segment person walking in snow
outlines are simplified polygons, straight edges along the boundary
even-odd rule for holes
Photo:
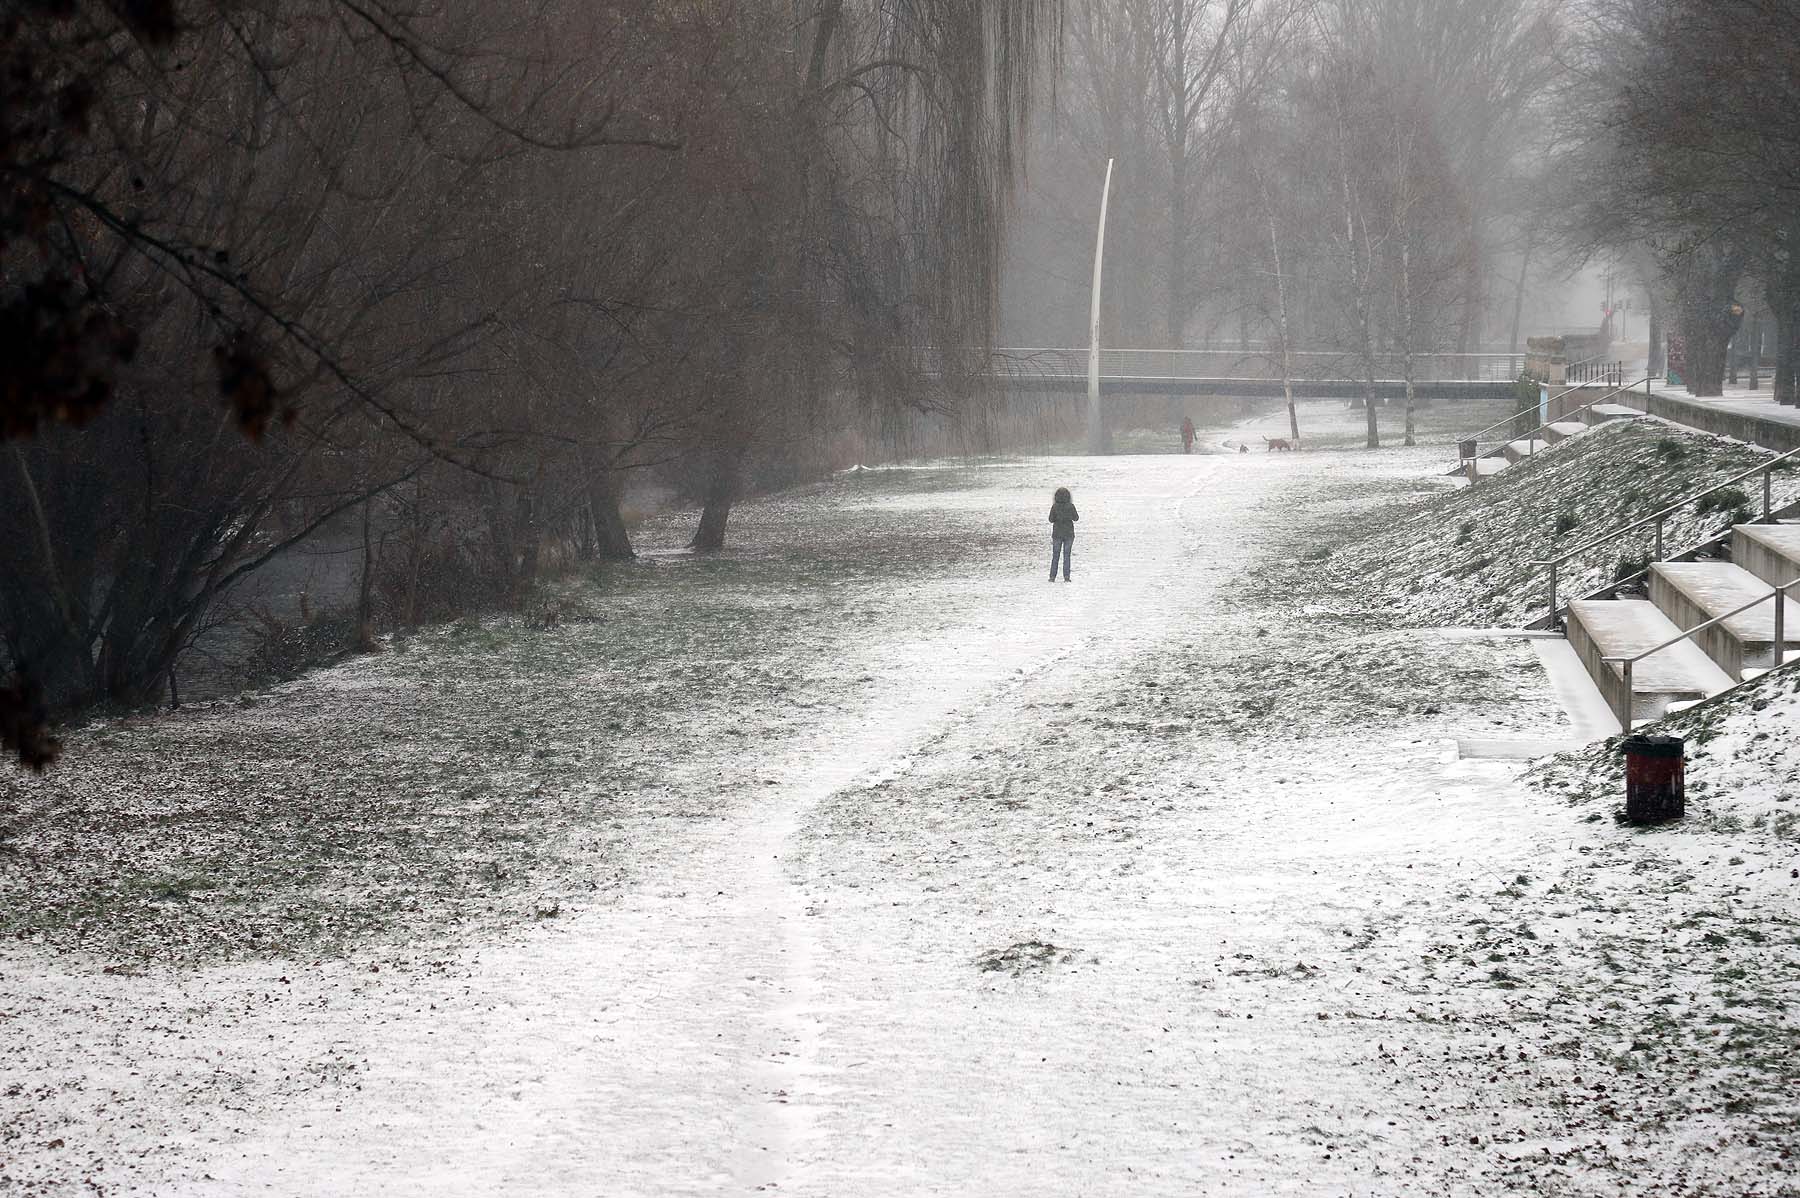
[[[1079,516],[1068,489],[1064,487],[1054,491],[1053,503],[1049,513],[1049,521],[1052,525],[1052,557],[1049,580],[1055,582],[1059,558],[1065,583],[1070,580],[1070,557],[1074,535],[1074,525]]]
[[[1191,454],[1192,448],[1196,435],[1195,427],[1190,417],[1184,416],[1181,427],[1181,437],[1184,448],[1184,454]]]

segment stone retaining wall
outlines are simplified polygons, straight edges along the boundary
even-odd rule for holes
[[[1709,403],[1686,400],[1660,393],[1644,394],[1642,389],[1620,394],[1614,402],[1690,427],[1730,437],[1779,452],[1800,448],[1800,423],[1787,423],[1719,407]]]

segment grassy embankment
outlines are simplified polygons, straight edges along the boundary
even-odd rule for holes
[[[1605,425],[1470,488],[1408,497],[1376,514],[1320,567],[1327,581],[1346,599],[1387,612],[1393,620],[1413,626],[1519,626],[1544,613],[1545,572],[1531,563],[1555,556],[1689,494],[1726,479],[1774,456],[1759,448],[1649,419]],[[1665,545],[1671,553],[1760,512],[1760,493],[1752,482],[1676,512],[1665,524]],[[1561,569],[1560,594],[1572,597],[1642,567],[1652,554],[1652,531],[1647,528],[1582,555]],[[1800,499],[1800,471],[1782,471],[1775,483],[1776,505]]]

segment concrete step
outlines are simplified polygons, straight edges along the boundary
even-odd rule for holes
[[[1733,528],[1732,558],[1735,563],[1770,585],[1783,585],[1800,577],[1800,523],[1738,524]]]
[[[1738,565],[1719,562],[1658,562],[1651,565],[1649,591],[1651,602],[1680,629],[1693,628],[1773,592],[1770,585]],[[1774,600],[1726,619],[1723,623],[1696,635],[1694,640],[1721,669],[1735,680],[1742,680],[1746,668],[1767,668],[1776,664],[1774,640]],[[1783,638],[1788,648],[1800,648],[1800,603],[1790,599],[1785,602]]]
[[[1553,444],[1587,431],[1589,425],[1576,421],[1561,421],[1550,424],[1543,429],[1544,439]]]
[[[1616,404],[1597,404],[1580,413],[1583,421],[1589,426],[1595,426],[1612,420],[1623,419],[1636,419],[1644,414],[1630,407]]]
[[[1509,463],[1514,463],[1542,452],[1549,448],[1549,442],[1536,438],[1527,440],[1523,439],[1510,442],[1503,447],[1502,453]]]
[[[1680,630],[1654,604],[1645,600],[1577,600],[1568,607],[1568,639],[1606,700],[1617,709],[1624,697],[1622,673],[1618,665],[1602,662],[1603,657],[1632,656],[1679,635]],[[1735,683],[1696,643],[1683,640],[1638,662],[1634,668],[1630,710],[1633,721],[1659,719],[1672,701],[1704,699],[1729,688]]]
[[[1478,482],[1483,478],[1490,477],[1504,470],[1510,463],[1505,457],[1482,457],[1469,460],[1467,464],[1470,482]]]

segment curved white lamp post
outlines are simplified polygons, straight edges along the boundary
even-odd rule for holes
[[[1114,160],[1109,158],[1102,192],[1094,261],[1090,327],[1088,435],[1089,453],[1103,454],[1109,451],[1102,417],[1099,380],[1100,376],[1100,322],[1104,246],[1108,201]]]

